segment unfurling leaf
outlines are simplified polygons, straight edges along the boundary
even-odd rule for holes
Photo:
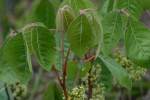
[[[72,23],[69,28],[67,32],[67,36],[70,44],[71,45],[71,49],[76,55],[81,57],[86,53],[87,53],[88,50],[95,46],[95,35],[93,34],[93,30],[88,18],[87,17],[87,16],[83,14],[79,16],[72,22]]]
[[[56,27],[58,32],[66,32],[71,22],[74,20],[75,16],[74,12],[71,7],[70,7],[67,5],[66,5],[61,8],[59,8],[56,19]]]
[[[94,8],[94,6],[90,0],[64,0],[64,1],[61,6],[68,5],[75,11],[76,15],[79,15],[80,14],[80,10],[87,9]]]
[[[103,35],[101,21],[100,17],[96,11],[95,9],[90,9],[86,11],[85,9],[85,14],[87,17],[92,28],[93,33],[94,35],[95,45],[99,45],[98,44],[102,45],[103,41]]]

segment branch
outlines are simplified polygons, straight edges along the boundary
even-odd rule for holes
[[[84,63],[85,62],[93,61],[95,58],[94,54],[93,56],[87,57],[84,59]]]
[[[63,83],[61,79],[58,71],[55,67],[55,65],[52,65],[52,69],[55,73],[59,83],[61,87],[63,87]]]
[[[65,76],[66,78],[67,72],[67,65],[70,52],[70,47],[67,52],[67,55],[64,63],[63,70],[63,76]]]

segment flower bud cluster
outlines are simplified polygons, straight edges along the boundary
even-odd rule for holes
[[[70,93],[69,91],[69,100],[87,100],[88,98],[87,94],[88,96],[89,84],[89,79],[90,79],[92,86],[92,98],[89,100],[105,100],[105,95],[104,97],[105,89],[104,85],[100,83],[100,81],[101,67],[98,63],[97,65],[94,65],[91,70],[90,73],[89,72],[86,76],[82,78],[82,83],[80,84],[83,84],[78,87],[73,88],[71,91]]]
[[[138,66],[126,57],[124,56],[119,52],[117,52],[114,56],[114,57],[118,63],[119,63],[126,69],[129,74],[130,78],[136,81],[136,80],[140,80],[145,73],[146,71],[146,69],[141,67],[142,66]]]
[[[85,87],[81,85],[81,86],[73,88],[69,93],[69,100],[84,100],[85,96]]]
[[[10,85],[10,88],[12,92],[12,94],[15,99],[16,100],[22,100],[22,98],[24,98],[27,94],[27,87],[25,85],[21,84],[18,82],[15,84]]]
[[[93,90],[93,94],[92,99],[89,100],[105,100],[105,95],[104,97],[105,90],[105,86],[104,88],[103,84],[98,84],[98,83],[94,86]]]
[[[100,81],[101,69],[101,65],[97,64],[92,68],[92,71],[91,71],[94,78],[95,79],[91,81],[93,81],[93,92],[92,95],[93,93],[92,98],[91,100],[105,100],[105,95],[104,97],[105,89],[105,88],[103,84],[98,81]]]

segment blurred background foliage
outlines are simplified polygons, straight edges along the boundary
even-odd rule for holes
[[[12,30],[16,31],[17,29],[21,28],[30,22],[37,22],[41,21],[49,27],[49,28],[54,29],[55,27],[55,19],[57,10],[62,0],[48,0],[52,3],[45,2],[45,0],[0,0],[0,46],[7,36],[11,31]],[[134,82],[133,84],[133,88],[131,92],[129,92],[118,86],[118,87],[115,86],[108,94],[107,92],[106,100],[150,100],[150,71],[148,71],[145,76],[143,76],[142,80]],[[24,98],[26,99],[24,100],[42,100],[42,94],[44,90],[45,92],[45,88],[47,88],[47,85],[42,85],[47,83],[48,84],[50,79],[54,79],[54,77],[53,73],[48,73],[39,68],[39,66],[33,58],[33,60],[34,72],[33,77],[30,82],[33,84],[29,84],[28,89],[28,96]],[[145,11],[145,13],[141,14],[141,21],[148,27],[150,27],[150,13],[149,11]],[[0,100],[8,100],[6,99],[7,93],[4,91],[7,89],[3,88],[2,87],[0,93]],[[92,0],[95,4],[100,11],[102,5],[105,0]],[[56,88],[56,87],[52,81],[52,86],[48,88]],[[36,6],[42,2],[44,6]],[[47,13],[46,9],[50,9],[51,13]],[[36,14],[41,15],[37,17],[32,17],[35,16],[32,14]],[[45,94],[49,96],[51,95],[49,94]],[[41,16],[43,15],[44,15],[47,14],[46,16]],[[43,7],[45,6],[48,7],[48,8]],[[1,84],[0,82],[0,88]]]

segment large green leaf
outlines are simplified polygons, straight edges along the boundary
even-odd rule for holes
[[[102,62],[108,69],[112,74],[118,81],[121,85],[130,89],[131,87],[131,80],[130,80],[127,72],[122,66],[115,62],[115,60],[114,60],[109,57],[99,56],[101,57],[99,57]]]
[[[49,0],[53,5],[56,10],[57,11],[60,6],[60,5],[63,0]]]
[[[108,54],[110,54],[112,49],[116,46],[119,40],[120,40],[121,34],[123,34],[123,24],[122,20],[123,22],[121,15],[117,12],[113,11],[115,12],[111,12],[107,14],[106,14],[102,21],[104,35],[103,44],[104,42],[103,46],[102,50],[103,48],[103,53]]]
[[[96,62],[95,60],[96,64],[99,64],[101,66],[99,67],[101,70],[99,77],[100,75],[100,78],[96,81],[99,83],[103,84],[105,88],[105,91],[110,91],[110,90],[112,87],[113,82],[113,78],[111,72],[110,71],[104,63],[98,58],[97,60],[96,58]]]
[[[47,89],[44,93],[43,100],[63,100],[63,94],[62,96],[63,93],[61,89],[58,85],[57,83],[52,81],[52,83],[51,81]]]
[[[136,1],[138,0],[118,0],[117,3],[117,5],[119,9],[124,9],[128,14],[129,12],[129,16],[131,14],[133,16],[137,17],[139,19],[143,11],[143,7],[142,9],[141,5],[138,5],[140,4]]]
[[[135,62],[139,64],[148,66],[147,64],[149,63],[150,59],[150,30],[147,28],[140,22],[132,18],[128,20],[130,21],[129,22],[127,27],[127,31],[125,35],[125,40],[126,52],[129,58]]]
[[[150,10],[150,0],[137,0],[144,10]]]
[[[23,83],[26,83],[30,78],[31,74],[29,70],[29,66],[31,69],[31,64],[29,56],[28,48],[27,48],[23,38],[23,36],[20,32],[19,34],[17,34],[13,36],[9,36],[5,42],[2,48],[1,47],[0,56],[0,80],[4,82],[4,83],[8,83],[9,84],[14,83],[19,81]]]
[[[68,39],[71,46],[71,50],[77,55],[81,57],[82,56],[91,48],[95,45],[95,35],[93,33],[92,27],[89,22],[88,17],[87,19],[86,15],[82,14],[84,15],[81,15],[74,20],[70,26],[67,33]]]
[[[35,24],[26,25],[28,26],[24,27],[22,31],[24,35],[25,40],[28,45],[28,46],[32,51],[29,52],[33,52],[37,58],[41,66],[48,71],[50,71],[51,67],[51,65],[55,63],[55,56],[56,46],[55,41],[54,34],[48,30],[45,26],[40,24],[34,23]]]
[[[32,8],[28,14],[29,15],[26,15],[30,17],[27,17],[28,22],[40,22],[44,23],[47,27],[51,28],[55,28],[55,21],[56,13],[56,9],[52,3],[50,3],[54,1],[46,0],[35,0],[33,3]]]
[[[110,91],[112,87],[113,83],[113,78],[111,73],[108,68],[104,65],[102,63],[101,69],[100,80],[100,84],[101,82],[104,86],[105,87],[105,91]]]
[[[100,10],[100,12],[103,16],[104,15],[110,12],[111,10],[112,12],[113,6],[113,2],[115,1],[111,0],[107,0],[103,1],[103,4]]]

